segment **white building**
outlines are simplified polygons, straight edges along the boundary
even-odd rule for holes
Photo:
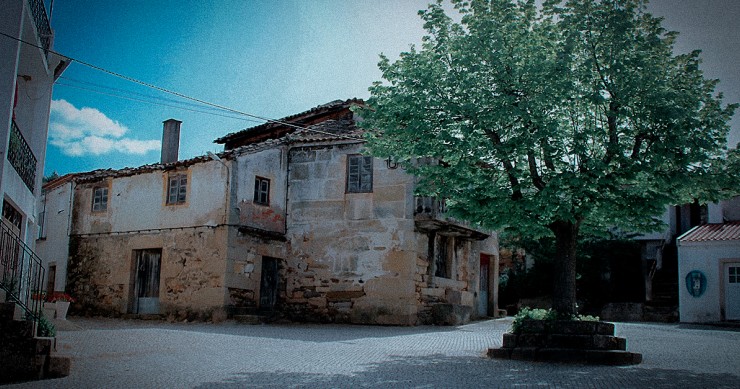
[[[709,206],[709,223],[695,227],[677,239],[678,251],[679,315],[682,322],[713,322],[733,320],[740,320],[740,196],[733,199]]]
[[[21,304],[27,304],[31,289],[41,289],[37,275],[43,273],[33,249],[38,229],[38,215],[37,200],[40,196],[47,139],[50,106],[53,84],[67,66],[69,60],[50,53],[53,36],[42,0],[3,0],[0,6],[0,25],[4,34],[0,36],[0,142],[1,157],[0,162],[0,195],[2,202],[2,236],[3,246],[0,250],[2,270],[2,285],[6,290],[13,289],[13,294],[20,293]]]

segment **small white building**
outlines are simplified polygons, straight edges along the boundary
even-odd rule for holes
[[[714,212],[710,212],[710,223],[695,227],[684,234],[677,239],[678,250],[679,314],[681,322],[690,322],[695,323],[740,320],[740,222],[736,218],[740,196],[734,199],[720,203]]]

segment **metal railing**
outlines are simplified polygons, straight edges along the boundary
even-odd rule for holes
[[[14,119],[11,125],[11,131],[8,150],[7,159],[15,169],[30,191],[33,192],[35,187],[37,160],[32,151],[28,143],[23,136]]]
[[[443,217],[447,211],[446,206],[445,199],[439,199],[434,197],[430,197],[416,196],[415,199],[415,207],[414,211],[415,215],[427,215],[433,217]]]
[[[29,248],[4,220],[0,224],[0,273],[0,288],[6,291],[6,300],[17,304],[25,311],[27,319],[37,321],[41,316],[43,302],[40,297],[45,274],[41,259]]]
[[[45,51],[48,51],[50,46],[52,33],[43,0],[29,0],[29,3],[36,28],[41,44]]]

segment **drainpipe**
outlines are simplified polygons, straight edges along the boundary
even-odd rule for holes
[[[287,241],[288,225],[288,208],[289,204],[290,170],[290,165],[291,161],[290,154],[292,148],[291,145],[292,141],[290,139],[289,134],[287,138],[286,151],[286,167],[285,202],[285,206],[284,210],[285,214],[284,219],[284,233]]]

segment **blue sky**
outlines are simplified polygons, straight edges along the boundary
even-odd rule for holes
[[[269,118],[284,117],[333,100],[368,97],[367,88],[381,77],[377,65],[380,52],[393,58],[421,40],[424,33],[417,11],[426,7],[428,0],[389,0],[343,1],[339,0],[283,1],[214,0],[208,1],[135,0],[119,1],[81,0],[54,0],[51,21],[55,34],[54,49],[63,54],[136,79],[206,101]],[[261,123],[191,103],[73,62],[54,88],[45,174],[142,165],[159,161],[162,121],[171,118],[182,120],[180,159],[223,149],[211,141],[226,134]],[[656,15],[665,17],[665,27],[681,32],[677,48],[681,52],[702,48],[706,77],[720,79],[726,102],[740,102],[740,25],[740,0],[654,0],[648,9]],[[730,144],[740,143],[740,121],[735,115]]]

